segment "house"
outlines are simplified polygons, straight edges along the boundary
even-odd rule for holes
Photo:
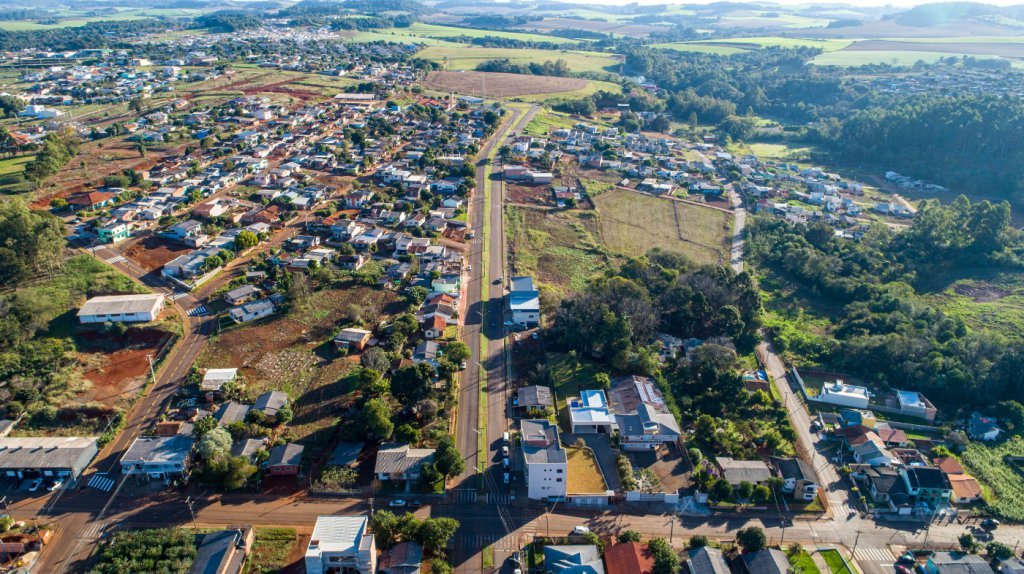
[[[976,412],[972,412],[968,424],[967,433],[970,438],[976,440],[991,441],[997,439],[1002,431],[998,426],[998,422],[996,418],[986,416]]]
[[[604,566],[602,562],[600,552],[596,545],[546,545],[544,549],[544,571],[548,574],[604,574]]]
[[[961,475],[966,473],[961,463],[953,456],[933,458],[933,465],[948,475]]]
[[[727,457],[717,457],[717,464],[720,469],[722,474],[722,478],[726,479],[734,488],[743,482],[749,482],[755,484],[766,484],[772,477],[771,469],[762,461],[745,461],[737,460]]]
[[[540,309],[539,292],[534,285],[532,277],[526,276],[511,277],[511,287],[509,295],[509,305],[512,316],[512,322],[519,325],[532,326],[539,324]]]
[[[186,241],[190,238],[195,238],[202,234],[202,223],[191,219],[186,221],[175,224],[162,233],[165,236],[178,241]]]
[[[771,457],[770,462],[784,482],[781,490],[785,493],[793,495],[795,500],[812,501],[817,493],[818,487],[816,475],[812,466],[798,458],[787,458]]]
[[[440,345],[435,341],[421,341],[414,350],[412,358],[414,363],[418,363],[425,362],[430,364],[436,368],[439,364],[440,358],[442,353],[440,349]]]
[[[983,493],[981,486],[976,479],[965,474],[947,474],[947,478],[949,482],[953,492],[951,500],[954,504],[971,504],[982,499]]]
[[[652,574],[654,565],[654,558],[647,545],[634,542],[616,544],[606,548],[604,555],[607,574]]]
[[[710,547],[700,547],[691,550],[687,553],[686,568],[689,574],[730,574],[731,571],[724,557],[719,549]]]
[[[557,426],[546,419],[529,419],[520,421],[521,443],[524,457],[525,479],[527,486],[528,498],[533,500],[562,499],[566,494],[568,467],[566,453],[559,441]]]
[[[267,420],[273,419],[277,416],[279,411],[288,403],[288,394],[282,391],[272,390],[274,391],[268,391],[260,395],[254,402],[252,409],[261,412]]]
[[[253,301],[234,308],[230,309],[229,314],[230,318],[237,323],[247,323],[273,314],[276,308],[273,302],[269,299],[260,299],[262,300]]]
[[[204,392],[221,392],[226,384],[234,381],[237,375],[237,368],[232,368],[212,369],[206,371],[200,384],[200,390]]]
[[[434,339],[443,338],[447,327],[448,323],[444,316],[437,314],[423,322],[423,334],[426,339]]]
[[[236,306],[249,302],[258,296],[260,292],[259,289],[252,285],[247,284],[238,287],[229,291],[224,294],[224,300],[231,305]]]
[[[68,204],[73,210],[92,209],[99,209],[113,204],[117,196],[115,193],[104,191],[93,191],[76,195],[68,199]]]
[[[888,503],[891,510],[895,510],[897,507],[909,505],[911,499],[906,485],[899,471],[887,466],[869,467],[863,470],[864,481],[868,484],[868,491],[875,502],[882,503]]]
[[[251,407],[233,400],[221,404],[213,416],[218,422],[220,427],[224,427],[233,423],[244,421]]]
[[[615,416],[610,413],[606,396],[602,390],[583,390],[580,398],[573,398],[568,401],[569,416],[572,434],[591,434],[598,433],[611,435],[615,427]]]
[[[619,430],[621,449],[626,450],[654,450],[664,444],[671,444],[677,442],[681,436],[682,432],[675,418],[671,413],[657,411],[655,406],[644,402],[638,406],[635,413],[629,414],[615,414],[614,418]]]
[[[743,554],[742,559],[742,564],[748,574],[787,574],[790,566],[787,556],[783,551],[774,549],[763,549],[756,552]]]
[[[433,461],[435,452],[433,449],[418,449],[410,448],[408,444],[402,445],[383,445],[378,451],[374,472],[378,480],[385,481],[418,481],[423,465]]]
[[[287,443],[285,444],[276,446],[270,450],[268,459],[263,463],[261,467],[268,476],[295,476],[299,473],[304,447],[294,443]]]
[[[194,443],[194,439],[190,436],[178,434],[170,437],[138,437],[123,455],[120,462],[121,474],[143,476],[149,479],[167,479],[186,474]]]
[[[540,410],[553,409],[554,402],[551,388],[546,386],[527,386],[518,388],[516,397],[513,400],[513,406],[528,412],[532,410]]]
[[[202,535],[198,545],[197,554],[190,567],[189,574],[240,574],[246,558],[252,547],[254,540],[254,530],[248,526],[242,527],[232,527]]]
[[[916,467],[910,466],[899,470],[907,486],[909,494],[918,502],[925,502],[933,508],[940,508],[946,506],[949,502],[953,493],[949,478],[940,469],[933,467]]]
[[[98,452],[98,437],[5,437],[0,439],[0,475],[12,480],[33,477],[69,477],[75,480],[89,464]]]
[[[365,350],[372,336],[372,332],[368,330],[353,328],[345,328],[338,333],[333,340],[335,345],[339,350],[343,349],[351,351],[353,350],[359,352]]]
[[[853,458],[857,463],[878,466],[892,465],[898,462],[898,458],[884,446],[879,437],[874,433],[870,431],[867,434],[868,440],[861,444],[853,447],[852,452]]]
[[[929,422],[933,422],[937,414],[937,410],[931,402],[922,394],[915,391],[906,391],[898,390],[895,392],[899,407],[899,411],[901,415],[914,417],[923,419]]]
[[[265,439],[254,439],[250,438],[235,441],[232,445],[230,452],[232,457],[244,457],[252,461],[255,456],[265,445]]]
[[[423,550],[421,545],[413,541],[404,541],[397,544],[382,555],[378,564],[378,574],[420,574]]]
[[[102,242],[110,244],[124,240],[130,237],[131,233],[127,224],[119,220],[114,220],[100,227],[97,231],[97,236]]]
[[[156,320],[164,304],[164,295],[159,293],[153,294],[125,295],[102,296],[94,297],[86,301],[77,314],[79,320],[83,324],[113,322],[150,322]]]
[[[377,550],[367,517],[363,516],[318,516],[316,523],[304,556],[306,574],[374,574],[377,570]]]
[[[878,427],[875,431],[884,445],[888,447],[895,447],[904,448],[908,446],[909,440],[906,434],[903,430],[890,428],[884,428]]]
[[[916,571],[922,574],[995,574],[987,561],[977,554],[968,554],[960,552],[934,552],[930,558],[923,564],[918,563]]]
[[[824,385],[817,399],[821,402],[860,409],[867,409],[869,402],[870,394],[865,387],[844,384],[842,380],[838,380],[833,383]]]
[[[1024,574],[1024,561],[1016,557],[1012,557],[1008,559],[1001,561],[1000,564],[999,574]]]

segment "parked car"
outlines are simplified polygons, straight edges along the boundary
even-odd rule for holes
[[[993,518],[986,518],[980,522],[982,528],[986,530],[994,530],[1000,525],[999,521]]]
[[[58,479],[53,481],[51,485],[47,488],[51,492],[58,490],[63,485],[63,481],[62,479]]]
[[[510,467],[510,459],[506,457],[506,458],[503,459],[502,463],[504,468],[507,469]]]
[[[510,473],[506,472],[504,473],[503,474],[503,483],[505,484],[509,484],[510,482]]]
[[[510,455],[509,447],[507,445],[502,446],[502,450],[501,450],[503,458],[504,457],[509,457]]]
[[[585,526],[579,525],[574,527],[571,534],[580,535],[585,535],[590,533],[590,529]]]
[[[400,499],[396,499],[389,502],[389,507],[398,508],[406,507],[407,503],[405,500]]]

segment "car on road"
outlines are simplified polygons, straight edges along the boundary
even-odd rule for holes
[[[467,362],[463,361],[460,365],[460,370],[464,370],[468,367]]]
[[[472,265],[467,265],[467,268],[466,266],[467,271],[472,271]]]
[[[501,451],[503,457],[509,457],[509,448],[507,445],[503,446]]]
[[[988,530],[994,530],[1000,525],[999,521],[993,518],[987,518],[982,520],[980,524],[983,529]]]
[[[475,234],[474,232],[470,232],[466,234],[466,238],[468,239],[472,239],[475,238]]]
[[[505,484],[509,484],[510,482],[510,473],[506,472],[504,473],[503,474],[503,483]]]
[[[496,285],[502,284],[503,280],[503,276],[499,276],[499,277],[495,279],[493,283]]]
[[[412,500],[414,501],[409,502],[409,506],[416,508],[422,507],[423,503],[421,501],[417,500]]]
[[[43,482],[41,478],[37,478],[32,481],[29,486],[28,489],[29,492],[36,492],[41,486]]]
[[[510,459],[506,457],[507,458],[503,458],[502,463],[503,467],[507,470],[510,466]]]
[[[577,535],[585,535],[590,533],[590,529],[586,526],[578,525],[573,528],[571,533]]]
[[[48,491],[52,492],[58,490],[63,484],[63,480],[61,479],[57,479],[52,482],[48,488]]]
[[[389,502],[389,507],[396,508],[402,508],[407,506],[407,501],[400,499],[396,499]]]

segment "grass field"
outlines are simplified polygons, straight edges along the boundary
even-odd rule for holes
[[[0,195],[10,195],[24,193],[31,190],[31,185],[24,177],[24,173],[25,165],[33,159],[35,155],[24,155],[0,160]]]
[[[775,36],[763,36],[759,37],[746,37],[722,39],[701,40],[692,43],[697,44],[740,45],[749,45],[760,48],[771,47],[783,47],[787,48],[808,47],[819,48],[826,52],[843,49],[854,42],[849,39],[818,39]]]
[[[823,66],[836,66],[851,67],[875,64],[888,64],[898,66],[911,66],[920,61],[927,63],[933,63],[944,57],[949,57],[956,54],[937,52],[902,50],[870,51],[863,50],[840,50],[821,54],[814,58],[811,63]],[[980,59],[992,58],[994,56],[975,56]]]
[[[713,54],[726,56],[746,52],[750,50],[738,47],[713,44],[690,42],[676,42],[674,43],[660,43],[651,45],[652,48],[656,48],[672,50],[682,52],[691,52]]]
[[[289,528],[265,527],[255,529],[255,535],[252,550],[247,559],[243,573],[248,574],[265,574],[282,571],[288,564],[288,558],[298,539],[295,529]]]
[[[787,556],[792,567],[796,569],[797,572],[804,574],[820,574],[820,571],[806,550],[802,550],[797,554],[791,554],[787,552]]]
[[[539,94],[526,95],[517,97],[518,100],[541,103],[553,103],[565,100],[574,100],[593,95],[599,91],[603,91],[617,94],[622,92],[622,87],[618,84],[610,82],[594,80],[588,80],[585,87],[577,90]]]
[[[403,43],[408,43],[428,46],[445,47],[464,47],[464,44],[441,39],[422,37],[416,37],[408,35],[401,35],[388,29],[375,31],[359,31],[343,34],[343,41],[357,43],[382,42]]]
[[[570,447],[566,447],[566,454],[568,462],[567,493],[574,494],[604,493],[608,488],[594,456],[589,449]]]
[[[416,22],[407,28],[392,28],[379,30],[383,33],[422,38],[452,38],[467,37],[471,38],[496,37],[532,42],[547,42],[553,44],[578,44],[580,40],[563,38],[538,34],[477,29],[446,26],[420,22]]]
[[[949,278],[953,282],[939,292],[920,296],[928,303],[936,306],[949,315],[960,318],[972,329],[997,332],[1010,335],[1024,333],[1024,283],[1019,274],[1010,270],[997,270],[965,270],[965,274],[970,272],[971,278]]]
[[[498,59],[507,59],[516,64],[543,63],[547,61],[565,60],[570,69],[575,72],[607,72],[606,68],[617,68],[619,62],[607,54],[596,52],[564,50],[483,48],[458,45],[454,47],[431,46],[420,52],[418,57],[444,64],[446,69],[455,70],[471,70],[484,61]]]
[[[579,121],[567,114],[545,110],[534,116],[524,129],[524,133],[534,136],[545,137],[555,130],[566,128],[571,128],[576,125]]]
[[[591,276],[604,270],[608,260],[604,248],[599,242],[597,221],[592,212],[578,210],[558,211],[516,206],[509,206],[506,211],[506,227],[510,242],[510,260],[516,275],[532,275],[543,285],[561,294],[571,291],[580,291],[585,288]]]
[[[599,371],[595,364],[583,359],[575,364],[563,353],[547,353],[546,362],[549,369],[556,401],[556,407],[560,410],[564,409],[567,398],[579,396],[580,389],[595,388],[594,377]]]
[[[963,453],[962,459],[969,471],[985,488],[986,500],[993,512],[1002,518],[1019,522],[1024,520],[1024,478],[1003,460],[1007,455],[1024,456],[1024,440],[1019,436],[1014,436],[1000,444],[991,446],[977,441],[971,442]]]
[[[57,19],[57,23],[51,25],[41,24],[37,21],[25,20],[0,21],[0,30],[9,31],[23,31],[53,29],[83,26],[90,23],[102,21],[122,21],[143,19],[153,17],[187,17],[201,14],[202,10],[182,9],[143,9],[139,10],[127,10],[107,15],[83,17],[69,17]]]
[[[831,549],[822,551],[821,553],[832,574],[860,574],[859,570],[856,569],[856,566],[851,565],[853,572],[846,566],[847,562],[845,562],[837,550]]]
[[[629,256],[641,256],[655,247],[683,254],[695,262],[705,264],[718,264],[727,257],[727,240],[731,233],[732,218],[731,214],[707,207],[664,199],[614,188],[593,198],[600,215],[600,231],[602,240],[610,250]]]

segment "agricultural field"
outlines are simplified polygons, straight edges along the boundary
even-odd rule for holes
[[[126,10],[106,15],[94,16],[75,16],[72,12],[65,17],[56,18],[56,24],[45,24],[32,20],[18,20],[0,21],[0,30],[7,31],[24,31],[78,27],[101,21],[123,21],[144,19],[154,17],[193,17],[201,14],[203,10],[185,9],[141,9],[139,10]]]
[[[287,392],[294,402],[295,417],[288,426],[294,440],[314,449],[323,448],[335,422],[334,417],[346,403],[348,394],[354,389],[354,383],[349,376],[353,366],[358,365],[357,357],[337,357],[330,341],[339,326],[355,324],[373,325],[386,315],[398,310],[392,307],[398,299],[394,293],[351,284],[339,288],[316,291],[291,308],[285,315],[257,324],[238,327],[224,332],[212,339],[195,364],[199,368],[238,368],[246,384],[245,393],[251,399],[268,390],[281,390]]]
[[[588,80],[577,78],[569,78],[506,73],[482,72],[431,71],[422,82],[425,87],[444,92],[450,92],[486,97],[506,97],[579,91],[587,87]]]
[[[419,57],[443,64],[444,69],[455,70],[472,70],[485,61],[497,59],[508,59],[515,64],[543,63],[549,61],[565,60],[570,69],[575,72],[601,72],[616,71],[620,63],[612,55],[598,52],[567,50],[517,49],[467,47],[459,45],[458,47],[429,47],[418,53]]]
[[[416,22],[406,28],[391,28],[379,30],[381,33],[418,38],[437,38],[444,39],[465,37],[472,38],[496,37],[529,42],[546,42],[552,44],[578,44],[581,40],[570,39],[544,35],[518,32],[512,32],[455,27],[431,24],[420,22]]]
[[[978,479],[985,489],[986,501],[993,512],[1005,519],[1024,522],[1024,478],[1012,467],[1003,460],[1007,456],[1024,456],[1024,439],[1016,435],[1000,444],[992,446],[978,442],[972,442],[963,453],[961,457],[970,474]]]
[[[31,190],[31,183],[24,178],[25,165],[33,159],[34,155],[24,155],[11,158],[6,158],[0,161],[0,195],[12,195],[25,193]]]
[[[568,18],[545,18],[539,21],[530,22],[522,28],[527,29],[546,32],[558,30],[586,30],[619,36],[642,37],[655,33],[667,31],[667,26],[643,24],[637,24],[624,20],[616,20],[605,15],[602,20],[587,20]]]
[[[532,275],[544,287],[560,296],[570,292],[578,292],[585,288],[591,276],[607,268],[609,259],[604,246],[600,243],[597,219],[593,212],[577,210],[554,210],[514,206],[509,206],[506,211],[506,227],[510,242],[510,261],[516,275]]]
[[[450,48],[466,46],[461,43],[435,38],[419,37],[415,37],[404,34],[399,34],[397,29],[383,29],[379,30],[348,31],[338,32],[344,41],[354,43],[385,42],[422,45],[425,46],[446,47]]]
[[[622,89],[621,85],[611,82],[595,80],[587,80],[586,85],[581,89],[570,91],[549,93],[545,94],[534,94],[518,97],[517,100],[522,101],[551,104],[566,100],[575,100],[593,95],[599,91],[603,91],[611,93],[621,93]]]
[[[652,48],[656,48],[672,50],[682,52],[690,52],[711,54],[727,56],[750,51],[749,49],[735,46],[716,44],[689,42],[676,42],[674,43],[660,43],[651,45]]]
[[[1012,58],[1018,59],[1024,57],[1024,43],[1018,42],[947,42],[941,41],[927,42],[922,38],[913,41],[877,40],[864,40],[856,42],[845,48],[845,51],[853,52],[864,51],[868,52],[909,50],[916,51],[924,51],[957,56],[966,55]]]
[[[727,258],[728,240],[731,235],[732,217],[730,213],[694,204],[659,198],[616,188],[592,198],[599,214],[601,239],[610,250],[628,256],[641,256],[655,247],[684,254],[698,264],[718,264]]]
[[[822,66],[831,66],[852,67],[876,64],[888,64],[896,66],[911,66],[920,61],[927,63],[933,63],[944,57],[949,57],[951,53],[936,52],[912,49],[913,45],[907,44],[908,50],[887,50],[873,51],[845,49],[821,54],[814,58],[811,63]],[[982,59],[996,56],[977,56]]]

